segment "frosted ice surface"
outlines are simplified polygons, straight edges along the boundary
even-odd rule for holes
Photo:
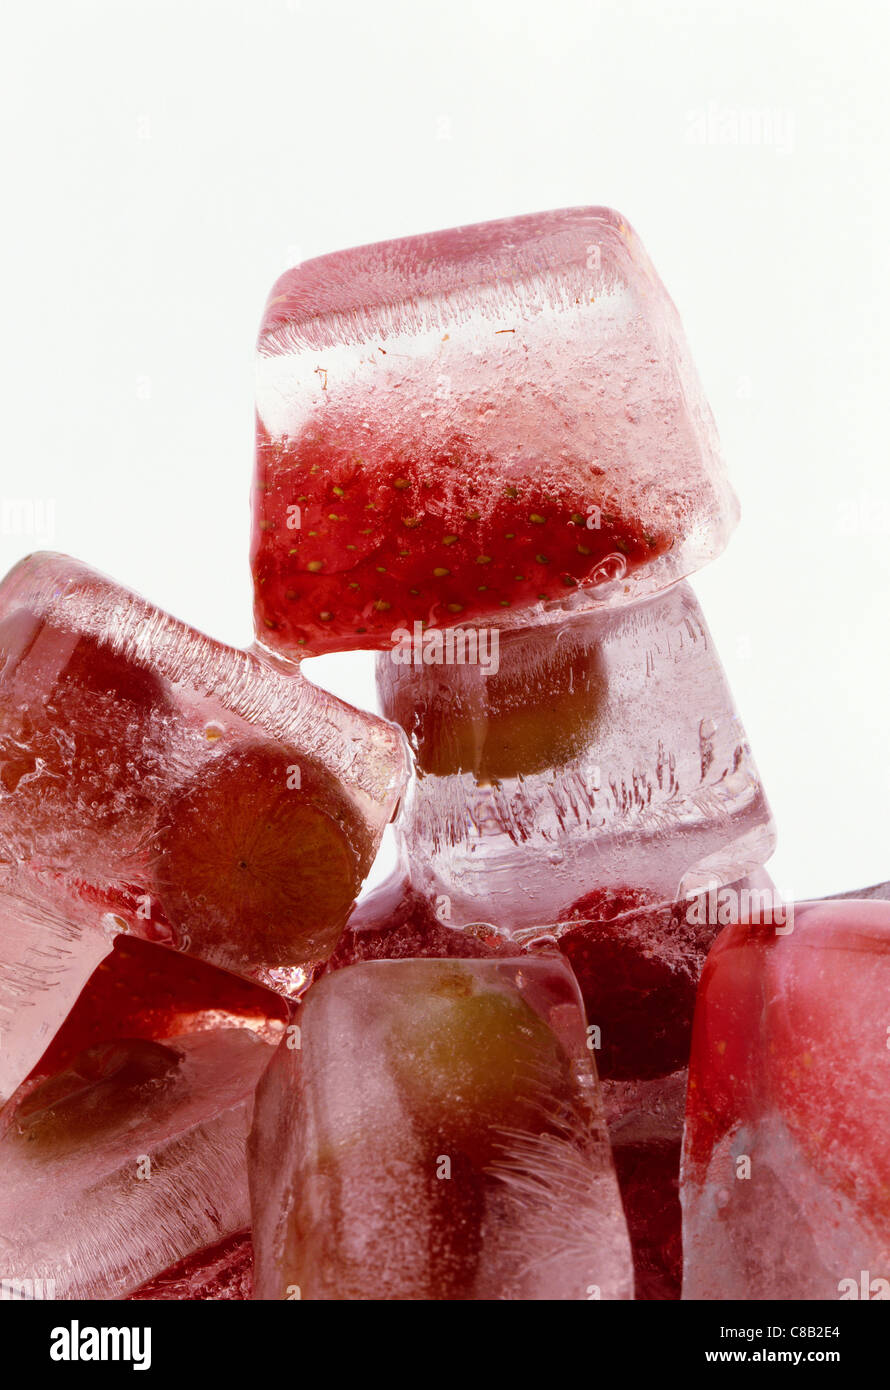
[[[16,876],[7,870],[0,898],[0,1106],[9,1097],[51,1041],[92,972],[113,947],[113,935],[96,929],[92,913],[73,906],[61,915],[51,896],[35,892],[33,885],[20,882],[16,888]]]
[[[890,882],[883,882],[865,888],[827,895],[824,901],[845,900],[849,899],[862,900],[890,900]]]

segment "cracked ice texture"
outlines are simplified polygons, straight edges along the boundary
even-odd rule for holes
[[[337,252],[305,263],[281,276],[269,297],[258,345],[258,469],[253,550],[258,638],[286,655],[391,644],[393,628],[461,621],[502,627],[561,619],[566,610],[630,601],[695,571],[721,552],[737,520],[739,507],[724,472],[714,425],[674,307],[632,228],[612,209],[585,207],[524,216]]]
[[[310,990],[300,1008],[301,1048],[280,1047],[258,1090],[249,1154],[257,1298],[346,1299],[444,1300],[629,1298],[632,1294],[631,1256],[580,999],[569,969],[559,960],[377,960],[329,974]]]
[[[0,1098],[8,1096],[42,1052],[87,978],[122,929],[163,943],[286,992],[300,989],[309,967],[332,949],[397,803],[408,767],[400,732],[256,656],[213,641],[67,556],[28,556],[0,585],[0,1053]]]
[[[776,842],[771,813],[714,645],[693,591],[683,582],[665,593],[627,608],[602,610],[553,626],[500,634],[498,669],[486,675],[481,664],[401,665],[391,652],[378,657],[378,687],[384,713],[404,726],[415,752],[418,774],[406,800],[397,831],[413,879],[433,897],[445,898],[454,925],[487,920],[521,937],[559,918],[591,889],[644,892],[649,902],[673,901],[704,886],[731,883],[766,862]]]
[[[126,1296],[182,1260],[244,1230],[249,1223],[245,1149],[255,1085],[273,1049],[248,1030],[223,1028],[159,1043],[146,1040],[123,1040],[83,1052],[67,1070],[36,1084],[27,1082],[3,1110],[0,1144],[0,1265],[3,1279],[53,1280],[55,1298],[113,1299]]]
[[[784,927],[733,925],[719,936],[703,971],[694,1027],[682,1171],[684,1298],[714,1300],[830,1300],[861,1295],[863,1281],[874,1295],[890,1277],[890,1010],[890,906],[886,902],[845,900],[799,904]]]

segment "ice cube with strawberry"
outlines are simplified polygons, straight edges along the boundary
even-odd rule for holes
[[[501,628],[559,619],[581,607],[630,601],[688,574],[720,552],[737,519],[737,506],[722,464],[714,425],[692,364],[676,310],[630,225],[613,210],[589,206],[462,227],[333,253],[286,271],[271,292],[260,332],[257,368],[257,470],[254,500],[253,565],[257,640],[286,656],[391,645],[395,631],[463,624]]]

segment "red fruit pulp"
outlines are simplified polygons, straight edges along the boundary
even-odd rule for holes
[[[688,923],[685,903],[663,904],[650,891],[627,889],[595,890],[576,902],[563,919],[569,925],[558,944],[572,966],[581,990],[589,1023],[600,1027],[602,1043],[596,1053],[597,1069],[603,1078],[641,1079],[665,1075],[687,1064],[698,975],[716,929]]]
[[[396,874],[379,887],[357,906],[327,965],[327,970],[335,970],[358,962],[378,959],[445,958],[482,958],[512,951],[509,944],[481,925],[478,933],[468,928],[455,929],[437,917],[433,905],[425,895],[415,889],[400,875]]]
[[[242,1232],[184,1259],[129,1295],[129,1299],[135,1301],[162,1300],[197,1301],[249,1300],[252,1295],[253,1249],[250,1232]]]
[[[773,926],[741,924],[726,928],[709,955],[699,992],[691,1060],[685,1163],[692,1178],[704,1173],[710,1154],[723,1136],[743,1123],[753,1127],[777,1110],[814,1169],[873,1217],[890,1213],[890,1150],[885,1140],[890,1124],[890,1063],[885,1007],[890,981],[890,910],[885,903],[852,901],[797,904],[790,929],[778,933]]]

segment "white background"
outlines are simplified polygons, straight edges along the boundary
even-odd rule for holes
[[[778,818],[780,849],[772,865],[779,887],[801,898],[890,878],[887,814],[890,768],[887,713],[890,490],[888,462],[890,130],[887,66],[890,14],[885,0],[698,0],[454,1],[206,0],[6,0],[2,12],[2,255],[0,259],[0,498],[54,505],[53,536],[0,535],[2,568],[37,546],[72,552],[222,640],[250,640],[249,493],[252,459],[252,348],[264,299],[276,275],[294,261],[348,245],[544,208],[602,202],[616,207],[635,224],[681,311],[720,428],[744,518],[725,555],[695,580]],[[373,703],[370,656],[313,662],[312,674],[357,703]]]

